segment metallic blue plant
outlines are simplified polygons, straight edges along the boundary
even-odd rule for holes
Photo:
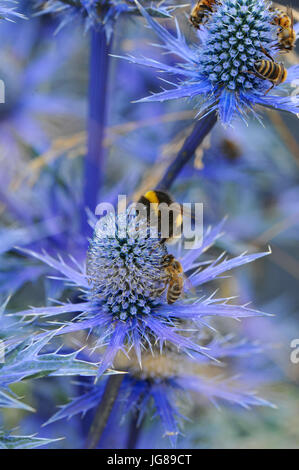
[[[37,0],[37,7],[41,9],[39,14],[52,13],[58,13],[62,15],[61,28],[78,17],[85,21],[85,30],[90,30],[91,34],[89,88],[88,135],[88,149],[84,164],[84,191],[81,214],[82,224],[82,230],[83,234],[89,234],[89,227],[86,221],[85,213],[86,207],[94,212],[98,199],[99,191],[103,181],[103,174],[105,163],[105,150],[103,144],[104,131],[106,123],[107,97],[109,68],[109,55],[111,48],[113,31],[116,21],[122,13],[140,14],[134,3],[121,0],[47,0]],[[165,7],[160,2],[157,6],[150,4],[147,10],[150,15],[161,17],[170,17],[169,11],[174,7]]]
[[[49,122],[75,115],[79,120],[84,114],[84,102],[73,95],[65,96],[59,89],[57,85],[57,77],[62,67],[70,58],[74,52],[74,36],[61,35],[56,41],[57,46],[55,50],[48,40],[48,36],[42,26],[40,20],[35,19],[34,21],[21,22],[16,29],[16,24],[7,23],[0,25],[0,39],[2,43],[0,54],[0,77],[5,85],[5,103],[1,103],[0,112],[1,163],[5,167],[0,178],[1,183],[0,198],[6,187],[26,171],[25,167],[24,154],[41,153],[45,152],[50,145],[50,136],[46,129]],[[52,83],[50,90],[48,86],[49,79]]]
[[[56,259],[48,255],[23,250],[61,273],[64,279],[78,290],[83,291],[82,302],[74,303],[70,302],[55,306],[30,309],[17,313],[22,316],[47,318],[68,313],[79,313],[71,322],[62,322],[55,333],[59,335],[86,329],[91,330],[96,338],[95,348],[106,346],[98,372],[98,376],[102,375],[112,364],[117,353],[124,348],[134,349],[141,364],[142,349],[151,350],[153,343],[159,343],[161,351],[165,342],[169,343],[186,352],[194,352],[209,356],[209,352],[190,337],[182,334],[185,321],[194,323],[197,328],[205,323],[204,318],[211,316],[239,318],[261,315],[261,313],[246,306],[238,306],[227,303],[227,299],[217,299],[209,295],[190,295],[172,305],[167,305],[165,292],[161,294],[161,286],[163,282],[163,258],[167,251],[166,246],[146,234],[147,221],[138,219],[133,213],[122,213],[115,220],[111,213],[100,219],[96,226],[87,257],[87,269],[81,267],[73,260],[74,266],[66,264],[62,258]],[[232,259],[226,259],[221,256],[204,268],[198,258],[219,236],[222,224],[207,233],[202,246],[189,251],[181,260],[184,271],[189,276],[194,288],[199,288],[207,282],[213,280],[226,271],[250,262],[264,256],[269,253],[242,255]],[[124,231],[124,221],[129,222]]]
[[[59,14],[62,18],[59,29],[76,20],[83,20],[85,31],[92,29],[100,30],[103,25],[108,39],[110,39],[115,23],[121,14],[125,13],[133,15],[140,15],[138,9],[132,0],[126,2],[123,0],[37,0],[36,5],[39,10],[38,14],[41,15],[49,13]],[[170,12],[173,7],[164,6],[162,2],[148,2],[147,12],[152,16],[170,18]]]
[[[45,446],[58,441],[59,439],[40,438],[33,435],[25,436],[15,435],[11,432],[8,432],[0,429],[0,449],[31,449],[43,446]]]
[[[160,47],[165,51],[179,57],[183,61],[173,66],[148,58],[127,57],[131,62],[151,67],[164,72],[184,77],[184,80],[175,84],[175,88],[156,93],[139,101],[143,102],[171,100],[185,97],[192,98],[197,98],[198,115],[202,116],[216,110],[223,124],[230,126],[236,115],[246,121],[247,115],[251,112],[258,117],[254,109],[255,105],[260,105],[297,114],[299,109],[299,95],[282,84],[274,88],[284,94],[279,95],[273,92],[267,93],[271,83],[256,74],[256,68],[259,61],[277,56],[277,29],[273,24],[273,15],[269,9],[270,4],[262,0],[223,0],[211,14],[208,21],[200,30],[198,44],[188,45],[176,21],[177,36],[173,35],[151,18],[147,11],[135,0],[142,14],[164,44]],[[299,77],[299,68],[297,64],[288,69],[285,84],[294,83]]]
[[[2,314],[9,300],[9,298],[0,306],[0,410],[10,408],[18,409],[29,412],[35,411],[31,406],[25,403],[10,389],[10,385],[31,378],[36,378],[51,375],[91,375],[96,374],[96,366],[91,363],[77,359],[78,352],[67,354],[62,354],[55,350],[54,352],[41,352],[47,344],[50,338],[48,335],[38,338],[39,337],[31,338],[30,325],[26,325],[20,321]],[[0,426],[0,449],[5,448],[32,448],[52,443],[58,439],[50,439],[40,438],[33,436],[25,436],[13,435],[9,432],[2,430]]]
[[[180,410],[180,402],[186,402],[186,397],[193,393],[197,394],[199,398],[205,402],[210,402],[217,406],[221,403],[240,406],[248,409],[254,406],[274,406],[267,401],[258,397],[255,393],[250,391],[247,379],[230,377],[223,373],[219,374],[219,369],[216,367],[211,377],[211,366],[216,365],[209,359],[201,355],[193,359],[187,358],[184,354],[168,350],[164,355],[158,355],[145,354],[142,358],[143,366],[141,370],[135,357],[124,368],[124,361],[122,367],[128,373],[124,375],[117,402],[111,415],[116,414],[117,422],[123,422],[126,415],[131,412],[137,415],[137,433],[144,417],[156,415],[161,420],[164,430],[164,436],[169,438],[172,446],[176,446],[182,423],[184,418]],[[68,419],[77,414],[84,414],[91,409],[97,407],[103,396],[105,385],[105,379],[98,384],[91,385],[87,393],[77,397],[65,405],[46,422],[49,424],[61,419]],[[243,342],[230,344],[224,341],[215,340],[209,344],[209,353],[222,362],[223,358],[249,356],[261,352],[260,346]],[[103,436],[104,440],[109,431],[114,432],[108,421],[106,432]],[[121,368],[121,359],[116,360],[117,368]],[[100,440],[100,447],[105,444]]]

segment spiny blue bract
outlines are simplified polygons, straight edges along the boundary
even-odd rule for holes
[[[156,290],[161,285],[163,272],[162,263],[166,248],[155,239],[146,238],[143,228],[147,226],[147,221],[142,222],[139,217],[133,216],[128,212],[115,218],[118,228],[125,217],[130,219],[124,235],[115,238],[111,232],[116,227],[110,214],[99,220],[89,251],[87,272],[71,257],[74,266],[65,263],[62,258],[56,259],[46,254],[40,254],[27,250],[21,250],[51,266],[63,275],[65,280],[83,293],[82,301],[77,303],[64,303],[60,305],[29,309],[18,313],[18,316],[26,317],[39,316],[45,319],[55,316],[78,312],[73,320],[59,323],[55,334],[61,335],[87,329],[94,333],[95,348],[106,346],[97,375],[102,375],[113,363],[118,352],[125,349],[128,351],[133,348],[140,365],[142,351],[153,351],[153,345],[157,345],[162,352],[164,343],[186,353],[191,352],[210,357],[205,347],[201,346],[197,340],[186,334],[185,327],[186,322],[195,324],[195,329],[206,323],[205,317],[221,316],[235,318],[241,318],[261,315],[261,313],[246,306],[240,306],[227,303],[228,299],[217,299],[210,295],[204,296],[200,292],[200,298],[195,294],[188,294],[171,305],[166,302],[165,295]],[[186,275],[192,271],[191,281],[194,289],[216,278],[224,272],[257,259],[270,253],[243,255],[228,260],[221,256],[204,267],[198,259],[202,253],[206,251],[220,235],[222,224],[207,232],[202,245],[186,252],[185,256],[179,258]],[[53,321],[48,325],[53,329]]]
[[[197,97],[198,115],[202,116],[216,110],[222,122],[226,125],[230,125],[236,114],[246,122],[247,114],[251,112],[258,117],[254,110],[254,105],[260,105],[299,114],[299,96],[296,91],[283,86],[288,83],[294,85],[299,78],[299,65],[294,65],[288,69],[286,80],[275,84],[274,90],[270,93],[266,93],[273,83],[256,74],[256,63],[261,60],[277,60],[277,26],[273,25],[273,13],[269,10],[270,4],[261,0],[223,0],[216,5],[206,24],[202,25],[198,33],[199,44],[188,45],[176,20],[177,36],[173,35],[151,18],[140,4],[135,0],[142,14],[152,28],[163,42],[162,49],[177,56],[182,60],[174,66],[148,58],[127,57],[126,59],[134,63],[151,67],[161,71],[183,77],[186,79],[175,84],[175,88],[156,93],[140,100],[145,102],[156,101],[162,101],[187,97],[192,98]],[[287,92],[282,96],[273,93],[278,89]],[[277,61],[277,67],[282,67]]]
[[[138,413],[138,421],[142,420],[143,415],[148,414],[152,417],[152,400],[156,413],[161,421],[164,428],[164,436],[169,438],[172,446],[176,446],[177,439],[180,432],[180,426],[183,416],[179,407],[180,399],[185,402],[190,391],[198,394],[200,399],[218,406],[218,402],[228,403],[241,406],[248,409],[254,406],[274,406],[267,401],[259,397],[252,391],[248,378],[232,377],[222,371],[219,377],[219,368],[211,369],[212,361],[202,356],[192,359],[183,354],[168,350],[164,355],[159,355],[158,350],[156,355],[146,354],[142,357],[142,371],[134,357],[128,362],[118,356],[116,363],[118,370],[123,370],[127,372],[124,376],[116,408],[117,421],[122,422],[121,416],[131,411]],[[105,380],[95,385],[92,385],[89,391],[83,395],[77,397],[64,406],[48,420],[47,425],[60,419],[70,418],[79,413],[85,413],[98,405],[102,398],[105,385]],[[216,339],[209,343],[210,353],[221,360],[224,358],[250,356],[261,352],[260,346],[243,341],[238,343],[227,343],[225,339],[221,340]],[[108,433],[114,429],[110,423]]]
[[[17,18],[20,18],[25,19],[26,17],[22,14],[17,11],[16,10],[16,6],[10,6],[10,5],[18,3],[13,0],[1,0],[0,5],[0,19],[4,19],[9,21],[13,21]]]

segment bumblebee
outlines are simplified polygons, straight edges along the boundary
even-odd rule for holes
[[[162,266],[164,270],[165,278],[164,285],[160,293],[162,294],[167,287],[167,292],[166,296],[168,304],[172,304],[177,301],[182,294],[183,290],[184,282],[184,275],[183,268],[180,262],[171,254],[168,254],[163,257]]]
[[[167,228],[169,229],[167,238],[162,238],[160,242],[166,242],[177,236],[180,236],[182,228],[183,220],[182,212],[182,208],[180,204],[175,202],[172,198],[167,192],[159,190],[150,190],[140,197],[138,202],[144,205],[146,209],[148,222],[152,224],[152,212],[154,212],[156,216],[156,220],[158,232],[163,234],[162,219],[162,214],[160,209],[158,206],[163,203],[167,206],[175,205],[168,211]]]
[[[280,51],[288,52],[292,51],[295,45],[296,39],[296,34],[294,30],[294,19],[292,11],[289,7],[287,10],[287,13],[277,8],[274,8],[269,10],[274,13],[274,15],[272,23],[278,26],[278,30],[277,35],[278,41],[277,46]]]
[[[288,9],[288,15],[284,14],[280,17],[281,19],[278,24],[279,24],[280,28],[277,34],[278,42],[278,48],[280,51],[289,52],[293,50],[295,46],[296,38],[296,34],[294,30],[294,18],[292,10]],[[287,17],[287,20],[284,18]]]
[[[198,0],[194,7],[192,8],[191,13],[189,19],[191,23],[196,29],[200,29],[200,25],[205,23],[207,22],[210,15],[213,11],[213,7],[218,3],[217,0]]]
[[[272,83],[268,90],[264,93],[266,94],[274,87],[285,81],[287,77],[287,71],[283,64],[275,62],[271,56],[262,48],[262,52],[271,60],[260,59],[254,63],[254,74],[261,79],[268,80]]]

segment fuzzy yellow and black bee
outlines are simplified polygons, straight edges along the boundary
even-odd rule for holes
[[[158,229],[161,230],[162,223],[160,207],[164,203],[170,210],[165,212],[167,213],[166,222],[169,226],[169,233],[167,237],[161,237],[158,243],[163,243],[168,242],[176,236],[180,237],[182,232],[183,220],[183,209],[181,205],[175,201],[167,192],[160,190],[150,190],[140,197],[139,201],[146,209],[147,219],[149,224],[153,224],[151,219],[152,211],[156,212],[157,217]],[[171,254],[168,254],[162,257],[161,266],[162,270],[161,277],[162,286],[158,290],[158,295],[161,295],[167,289],[166,297],[169,305],[176,302],[183,293],[184,281],[188,281],[184,273],[181,263]],[[189,283],[192,289],[192,285],[189,280]],[[190,216],[192,217],[191,211]]]
[[[277,48],[283,52],[289,52],[293,50],[295,45],[296,39],[296,34],[294,30],[294,19],[292,10],[289,7],[286,12],[278,8],[271,8],[270,11],[274,14],[272,23],[278,26],[277,38],[278,38]]]
[[[206,23],[208,20],[211,13],[213,13],[215,5],[220,2],[216,0],[198,0],[194,7],[192,8],[191,13],[189,19],[192,25],[197,29],[199,29],[201,25]]]
[[[265,93],[266,94],[275,86],[277,86],[285,81],[287,77],[287,71],[283,64],[275,62],[271,56],[262,48],[262,52],[270,59],[260,59],[254,63],[254,74],[261,79],[270,81],[271,85]]]
[[[164,270],[164,285],[161,290],[161,294],[167,287],[167,291],[166,298],[168,304],[172,304],[176,302],[183,293],[184,281],[184,275],[183,268],[180,262],[172,255],[168,254],[163,257],[162,263],[162,267]]]
[[[153,215],[155,215],[154,221],[156,220],[158,233],[162,234],[161,242],[168,241],[175,237],[180,237],[182,230],[183,218],[181,205],[175,202],[171,196],[167,192],[160,190],[150,190],[140,197],[138,202],[144,205],[146,209],[147,220],[151,223],[153,223]],[[166,220],[164,219],[161,210],[163,205],[171,210],[166,210]],[[162,236],[167,232],[167,236]]]

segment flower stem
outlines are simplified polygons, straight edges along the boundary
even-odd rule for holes
[[[83,233],[87,234],[89,229],[85,211],[87,207],[94,212],[97,202],[98,192],[102,182],[103,178],[104,157],[105,153],[103,143],[106,120],[107,96],[108,71],[109,67],[109,54],[111,46],[111,39],[108,44],[105,32],[103,27],[97,30],[92,29],[91,34],[90,68],[89,75],[89,97],[87,154],[84,163],[83,204],[82,211],[82,223]]]
[[[121,386],[124,376],[123,374],[117,374],[109,377],[106,385],[102,399],[99,405],[96,410],[93,421],[91,425],[87,441],[87,448],[92,449],[98,448],[97,447],[108,420],[113,407],[118,395],[119,390]]]
[[[139,441],[141,432],[143,425],[144,420],[143,418],[140,423],[139,414],[136,410],[136,414],[133,416],[131,418],[129,426],[129,429],[127,443],[126,449],[136,449],[136,447]]]
[[[209,133],[217,122],[217,117],[216,112],[212,112],[200,120],[196,122],[196,123],[191,133],[185,140],[182,147],[178,153],[175,159],[167,169],[164,175],[160,181],[157,186],[158,189],[168,190],[171,186],[178,175],[186,163],[190,160],[197,148],[203,141],[204,139]]]

